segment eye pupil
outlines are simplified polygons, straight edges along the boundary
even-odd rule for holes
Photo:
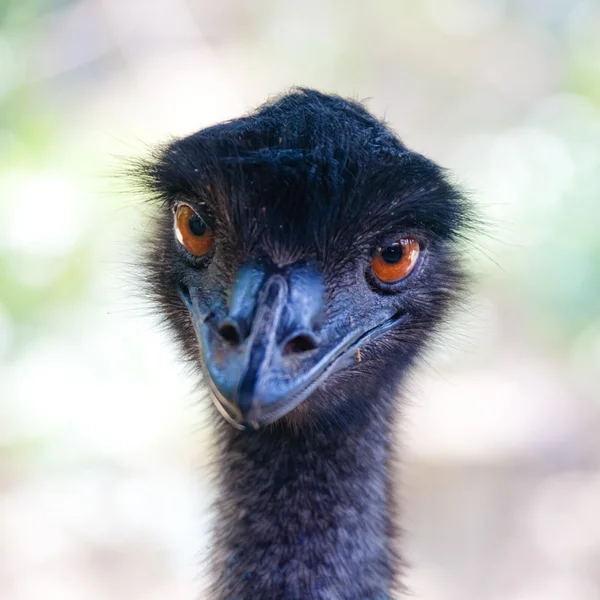
[[[403,253],[403,248],[401,244],[397,243],[386,248],[381,251],[381,256],[384,261],[389,264],[394,264],[400,261],[402,257]]]
[[[409,275],[415,266],[419,255],[420,248],[417,240],[410,237],[403,237],[398,242],[394,243],[387,247],[379,250],[377,254],[373,257],[371,264],[372,271],[379,281],[386,283],[397,283]]]
[[[192,234],[196,236],[201,236],[205,234],[207,229],[206,225],[200,216],[195,214],[190,217],[188,224],[189,229]]]
[[[214,234],[210,228],[202,218],[195,211],[190,205],[182,204],[176,208],[174,223],[174,233],[177,240],[189,254],[198,257],[204,256],[210,252],[214,246],[215,240]]]

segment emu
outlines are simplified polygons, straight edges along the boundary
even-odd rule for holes
[[[307,89],[294,89],[245,116],[170,142],[136,167],[137,179],[158,203],[158,216],[147,257],[147,278],[153,295],[186,357],[202,374],[215,406],[219,494],[214,532],[213,581],[210,597],[219,600],[386,600],[398,590],[402,562],[397,540],[393,437],[401,411],[399,393],[407,373],[467,286],[461,242],[472,221],[473,206],[436,163],[409,149],[359,103]]]

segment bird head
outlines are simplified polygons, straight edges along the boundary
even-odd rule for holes
[[[166,145],[138,169],[146,188],[160,201],[159,217],[148,262],[149,282],[188,356],[201,367],[218,410],[235,427],[255,430],[278,421],[338,416],[346,403],[377,385],[392,388],[422,347],[464,285],[458,242],[470,215],[469,204],[434,162],[406,148],[384,123],[370,115],[361,104],[309,90],[294,90],[245,117],[211,127]]]

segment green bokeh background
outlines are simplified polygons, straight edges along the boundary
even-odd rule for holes
[[[406,550],[417,564],[410,582],[427,599],[585,600],[600,597],[600,521],[591,507],[600,501],[600,4],[593,0],[508,0],[242,1],[0,0],[0,558],[0,598],[192,598],[198,584],[197,552],[207,545],[203,507],[213,490],[201,467],[210,455],[210,435],[204,427],[193,378],[178,363],[174,351],[139,289],[135,258],[152,210],[119,177],[124,159],[141,155],[154,143],[242,113],[290,85],[305,85],[365,100],[369,108],[389,121],[406,143],[448,167],[477,201],[487,226],[472,242],[471,259],[477,282],[474,295],[415,379],[404,441],[408,467],[407,529],[416,531]],[[543,532],[553,527],[570,543],[555,548]]]

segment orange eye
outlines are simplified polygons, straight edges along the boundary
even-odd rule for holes
[[[175,215],[175,221],[174,225],[176,238],[187,251],[194,256],[199,257],[206,255],[214,246],[214,234],[202,218],[193,208],[185,204],[181,204],[177,209]]]
[[[372,262],[372,270],[379,280],[386,283],[395,283],[401,280],[411,273],[415,265],[418,258],[420,249],[419,244],[414,238],[401,238],[399,241],[379,251]]]

